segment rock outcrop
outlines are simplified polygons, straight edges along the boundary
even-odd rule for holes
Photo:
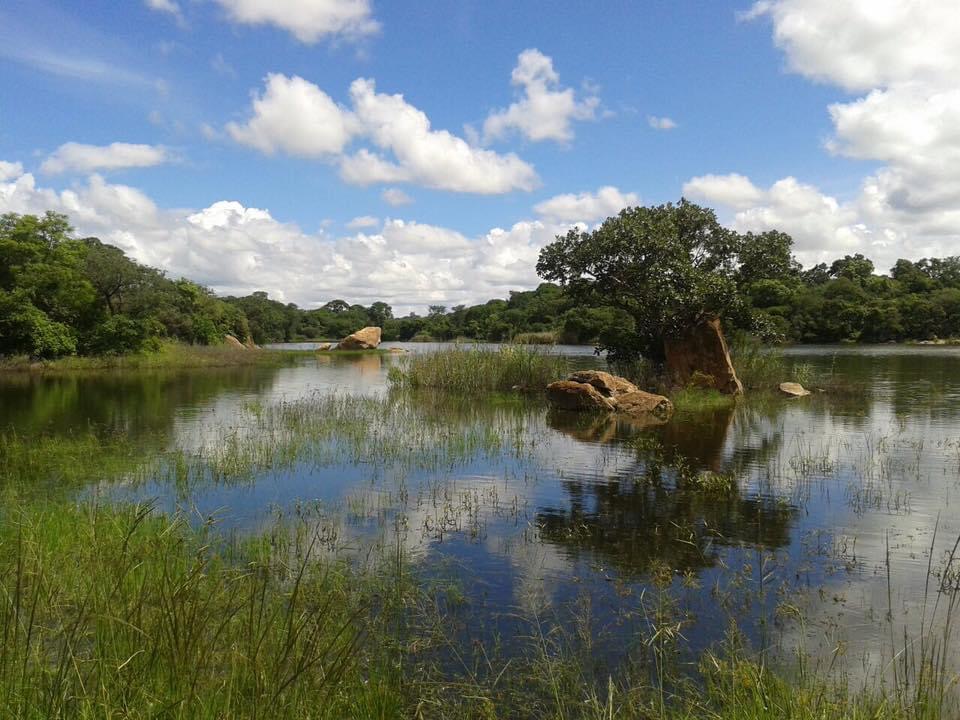
[[[376,349],[379,345],[381,341],[381,328],[370,326],[357,331],[346,337],[337,344],[337,350],[369,350]]]
[[[812,393],[798,383],[792,382],[784,382],[779,385],[780,392],[788,396],[796,398],[808,396]]]
[[[224,341],[226,345],[232,348],[241,349],[248,349],[248,347],[242,343],[239,339],[234,336],[230,334],[224,335]]]
[[[601,371],[580,371],[570,374],[566,380],[557,381],[547,386],[547,398],[554,407],[562,410],[615,412],[622,415],[654,423],[664,422],[672,415],[673,405],[668,398],[640,390],[626,379]]]
[[[547,397],[552,405],[560,409],[577,411],[588,410],[612,411],[615,407],[612,401],[604,395],[591,384],[566,380],[561,380],[549,384],[546,389]]]
[[[742,394],[743,388],[732,364],[719,319],[715,318],[703,322],[681,335],[665,340],[666,368],[671,382],[679,386],[687,386],[694,377],[698,385],[711,387],[725,394]]]

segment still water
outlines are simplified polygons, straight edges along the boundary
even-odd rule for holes
[[[163,510],[185,509],[198,518],[215,517],[226,534],[240,534],[267,529],[277,516],[320,507],[340,551],[361,557],[372,548],[396,547],[426,574],[456,582],[471,611],[460,619],[464,636],[510,638],[519,617],[573,618],[589,608],[598,662],[621,663],[652,624],[650,598],[669,594],[690,662],[737,630],[756,650],[789,662],[800,652],[854,684],[888,676],[922,637],[942,637],[943,610],[934,600],[958,581],[948,566],[960,526],[960,348],[890,346],[845,348],[804,346],[787,350],[788,359],[832,379],[835,390],[799,400],[747,397],[734,408],[706,414],[679,414],[665,426],[645,429],[622,421],[569,417],[552,412],[537,399],[499,398],[449,402],[430,394],[412,402],[411,421],[477,428],[511,438],[497,447],[468,448],[454,462],[399,467],[377,456],[297,461],[257,472],[242,482],[207,482],[184,488],[154,477],[135,483],[107,479],[71,493],[83,498],[154,502]],[[0,428],[26,436],[120,432],[153,448],[199,454],[258,431],[254,417],[271,407],[321,395],[388,397],[387,371],[404,356],[297,357],[289,366],[65,376],[11,375],[0,378]],[[680,478],[712,474],[733,478],[735,491],[719,493]],[[589,348],[556,347],[578,367],[603,367]],[[387,343],[426,353],[436,347]]]

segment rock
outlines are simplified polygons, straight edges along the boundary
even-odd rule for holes
[[[607,398],[592,385],[568,380],[561,380],[549,384],[546,389],[547,397],[549,401],[554,407],[567,410],[591,410],[612,411],[615,407],[613,401]]]
[[[224,335],[224,340],[225,344],[233,348],[242,349],[249,349],[240,340],[231,334]]]
[[[792,382],[784,382],[779,385],[779,390],[786,395],[793,397],[802,397],[810,395],[811,393],[798,383]]]
[[[743,388],[730,359],[728,347],[724,337],[719,319],[715,318],[703,322],[679,336],[665,340],[666,369],[672,382],[680,386],[686,386],[695,375],[699,385],[706,385],[726,394],[742,394]]]
[[[637,390],[616,397],[616,411],[632,417],[643,417],[652,416],[661,420],[665,420],[672,416],[674,407],[671,401],[663,396],[646,392],[641,390]]]
[[[603,371],[585,370],[572,373],[567,377],[570,381],[590,384],[606,397],[617,397],[621,395],[639,391],[636,386],[624,378]]]
[[[339,342],[337,346],[337,350],[367,350],[376,349],[379,345],[381,341],[381,328],[377,327],[366,327],[351,334]]]
[[[315,349],[316,352],[322,352],[329,351],[332,345],[331,343],[320,343]]]
[[[389,348],[388,352],[392,354],[405,354],[408,352],[406,349],[393,347],[394,348]]]

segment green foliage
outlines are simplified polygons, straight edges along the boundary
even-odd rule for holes
[[[590,233],[574,228],[541,251],[536,271],[545,279],[559,282],[577,303],[612,305],[628,313],[635,323],[632,331],[601,339],[600,346],[616,361],[628,361],[640,357],[662,362],[664,355],[664,338],[675,335],[711,315],[740,321],[745,306],[736,284],[737,254],[745,239],[721,226],[712,211],[681,199],[680,204],[625,209]],[[754,274],[765,272],[759,266]]]
[[[564,358],[524,346],[507,346],[494,350],[458,346],[440,351],[410,356],[403,367],[392,367],[389,377],[392,384],[412,388],[431,388],[466,394],[496,391],[508,391],[515,388],[531,391],[539,391],[552,381],[562,378],[567,372],[567,363]]]

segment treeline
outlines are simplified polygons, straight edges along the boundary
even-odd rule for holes
[[[366,325],[381,326],[385,340],[448,340],[462,338],[494,342],[510,341],[527,333],[569,344],[589,344],[635,332],[633,316],[619,307],[576,304],[567,292],[553,283],[474,306],[430,306],[428,314],[397,317],[385,301],[365,306],[335,299],[314,310],[270,299],[263,291],[244,297],[218,298],[208,289],[185,279],[174,280],[127,257],[121,250],[91,238],[75,238],[66,216],[48,212],[44,217],[12,214],[0,216],[0,355],[26,355],[43,358],[74,354],[130,353],[154,349],[166,338],[193,344],[217,344],[228,334],[257,344],[340,338]],[[802,342],[878,342],[960,337],[960,257],[897,262],[887,275],[877,274],[872,261],[858,254],[804,270],[791,255],[791,239],[783,233],[772,232],[751,237],[740,251],[734,277],[746,311],[725,320],[734,329],[764,329],[768,340]]]
[[[75,239],[66,216],[50,212],[42,217],[12,214],[0,215],[0,355],[27,355],[41,359],[76,354],[132,353],[156,348],[163,337],[194,344],[221,343],[227,333],[244,340],[250,335],[247,321],[241,309],[214,296],[211,291],[186,279],[170,280],[160,271],[136,263],[115,247],[103,244],[96,238]]]

